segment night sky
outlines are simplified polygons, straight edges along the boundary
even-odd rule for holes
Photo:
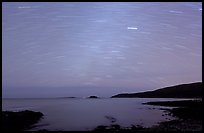
[[[108,3],[103,2],[91,3],[36,3],[30,2],[28,3],[2,3],[2,67],[3,97],[47,97],[70,96],[83,96],[96,95],[105,97],[124,92],[137,92],[157,89],[162,87],[185,83],[202,81],[202,3],[177,3],[160,2],[150,3],[147,2],[143,3],[132,2],[124,3]]]

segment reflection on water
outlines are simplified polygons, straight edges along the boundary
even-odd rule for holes
[[[11,110],[15,111],[29,109],[29,110],[38,111],[42,112],[44,114],[44,118],[37,125],[43,125],[34,130],[40,129],[57,130],[90,130],[94,128],[99,125],[110,125],[111,123],[118,124],[125,127],[131,126],[131,124],[140,125],[147,126],[145,127],[151,126],[157,123],[157,122],[172,119],[171,117],[163,115],[164,113],[162,109],[161,111],[159,106],[143,105],[142,103],[153,101],[161,101],[182,100],[184,99],[156,98],[124,98],[120,99],[120,98],[113,99],[109,98],[105,99],[93,99],[70,98],[66,99],[9,99],[3,100],[3,110]]]

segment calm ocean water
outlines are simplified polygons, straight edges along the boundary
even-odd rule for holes
[[[164,110],[159,109],[165,107],[146,105],[144,105],[141,103],[152,101],[161,101],[180,100],[184,99],[156,98],[117,98],[113,99],[109,98],[93,99],[73,98],[61,99],[52,99],[3,99],[2,101],[3,111],[8,110],[14,111],[27,110],[39,111],[44,114],[44,118],[36,125],[40,126],[31,130],[45,129],[50,130],[63,130],[68,131],[73,130],[71,131],[78,130],[91,130],[100,125],[110,125],[111,121],[106,117],[112,117],[116,119],[116,123],[115,121],[114,124],[118,124],[124,127],[130,127],[132,124],[137,125],[141,125],[147,127],[154,125],[161,121],[172,119],[175,119],[173,117],[162,115],[165,114]]]

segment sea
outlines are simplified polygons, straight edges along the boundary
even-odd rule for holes
[[[127,128],[133,125],[140,125],[144,127],[150,127],[158,124],[159,122],[172,120],[177,118],[167,115],[165,109],[170,107],[157,106],[142,104],[143,103],[155,101],[168,101],[183,100],[185,99],[165,98],[100,98],[96,99],[82,98],[33,98],[28,99],[2,99],[2,111],[18,111],[29,110],[42,112],[44,115],[42,119],[36,124],[34,128],[30,129],[34,131],[44,129],[51,131],[90,131],[94,129],[100,125],[110,126],[112,124],[118,124],[122,127]]]

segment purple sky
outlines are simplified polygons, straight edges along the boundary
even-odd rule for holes
[[[3,83],[3,97],[44,97],[67,96],[89,96],[87,95],[109,96],[123,92],[136,92],[156,89],[162,87],[185,83],[202,81],[202,3],[170,3],[166,2],[162,3],[138,3],[134,2],[122,3],[107,3],[103,2],[91,3],[36,3],[31,2],[27,3],[3,3],[2,24],[3,29],[2,34],[3,41],[2,46],[2,65],[3,73],[2,77]]]

